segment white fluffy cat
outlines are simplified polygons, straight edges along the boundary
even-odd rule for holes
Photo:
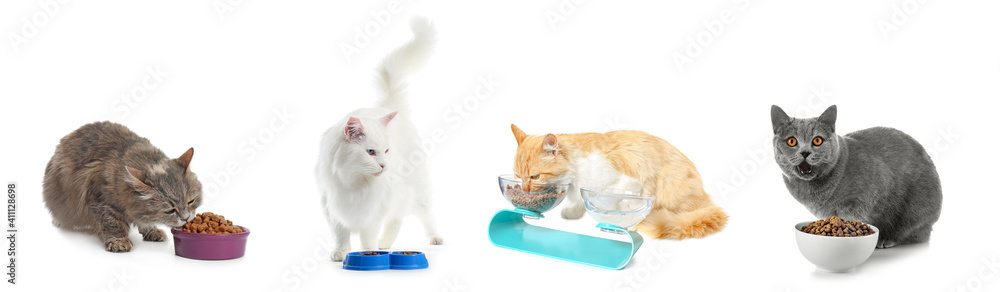
[[[420,150],[416,128],[411,121],[403,94],[405,85],[403,77],[424,63],[432,50],[435,39],[434,29],[426,19],[414,19],[410,24],[415,37],[409,42],[388,55],[377,70],[377,86],[381,95],[376,108],[364,108],[356,110],[326,131],[321,140],[319,158],[315,172],[324,210],[336,241],[336,248],[331,254],[332,261],[342,261],[351,249],[350,237],[352,233],[359,233],[362,250],[375,250],[377,233],[382,229],[382,234],[377,243],[377,249],[388,249],[395,240],[405,216],[415,215],[422,221],[430,244],[437,245],[444,242],[437,232],[430,208],[430,190],[427,166],[423,165],[411,165],[406,159],[410,154]]]

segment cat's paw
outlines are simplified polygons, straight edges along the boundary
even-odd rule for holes
[[[146,241],[152,241],[159,242],[166,241],[167,237],[166,232],[158,228],[154,228],[153,230],[147,231],[143,233],[143,240]]]
[[[112,252],[129,252],[132,248],[132,242],[127,238],[116,238],[105,241],[105,246],[107,251]]]
[[[578,219],[584,216],[585,210],[582,205],[568,205],[562,209],[561,214],[564,219]]]
[[[890,240],[881,240],[877,242],[876,248],[880,249],[891,248],[897,246],[898,244],[897,242]]]
[[[431,235],[429,236],[428,237],[428,241],[430,245],[442,245],[444,242],[443,238],[441,236],[437,235]]]
[[[331,251],[330,257],[332,261],[337,262],[343,262],[347,255],[348,251],[344,250],[337,250],[332,252]]]
[[[391,241],[389,241],[384,238],[383,238],[379,240],[377,246],[379,250],[386,250],[390,248],[391,248],[393,242]]]
[[[392,247],[392,242],[395,241],[395,237],[393,240],[389,240],[384,237],[383,238],[379,238],[378,243],[378,249],[383,250],[390,249],[388,248]]]

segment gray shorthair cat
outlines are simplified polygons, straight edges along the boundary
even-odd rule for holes
[[[817,118],[790,118],[779,106],[771,106],[771,117],[774,134],[773,143],[776,161],[783,173],[783,179],[792,196],[818,217],[823,218],[835,215],[849,220],[860,221],[874,225],[880,229],[877,248],[888,248],[903,244],[929,241],[932,226],[938,219],[941,211],[942,195],[940,181],[934,165],[922,146],[910,136],[898,130],[885,127],[877,127],[861,130],[840,137],[835,131],[837,108],[833,105]]]
[[[43,185],[44,200],[53,217],[53,224],[61,228],[93,232],[101,238],[107,251],[114,252],[129,252],[133,246],[128,237],[130,225],[135,224],[145,241],[166,241],[166,233],[156,226],[162,224],[172,228],[181,226],[195,215],[195,209],[201,204],[201,185],[196,176],[189,168],[193,152],[193,147],[176,159],[171,159],[145,139],[119,124],[108,122],[98,122],[85,125],[62,138],[46,168]]]

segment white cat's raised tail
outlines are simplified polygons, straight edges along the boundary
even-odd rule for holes
[[[331,254],[332,261],[342,261],[351,248],[350,237],[353,232],[360,235],[362,250],[387,249],[392,245],[406,216],[414,215],[421,219],[430,244],[442,244],[443,240],[437,232],[430,208],[431,193],[426,165],[409,163],[407,157],[416,151],[420,151],[416,127],[411,122],[405,96],[405,76],[425,63],[433,48],[435,31],[427,19],[414,19],[411,24],[415,38],[389,54],[377,69],[376,85],[380,94],[375,108],[364,108],[356,110],[327,130],[322,137],[318,162],[315,171],[318,187],[321,193],[323,209],[336,241],[336,248]],[[376,241],[380,229],[383,235]]]

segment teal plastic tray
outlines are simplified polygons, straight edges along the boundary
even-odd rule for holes
[[[600,228],[621,233],[629,238],[628,242],[591,236],[562,231],[528,224],[524,220],[524,215],[542,218],[542,215],[529,211],[517,209],[513,210],[501,210],[494,215],[490,223],[488,232],[490,241],[496,246],[551,258],[608,269],[617,270],[626,266],[643,242],[643,238],[637,233],[613,225],[599,224]]]

